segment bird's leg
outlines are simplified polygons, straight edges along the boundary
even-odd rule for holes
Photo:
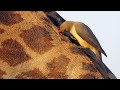
[[[78,48],[83,51],[89,56],[93,59],[96,59],[96,55],[88,48],[87,48],[80,46]]]
[[[81,46],[77,47],[81,50],[84,50],[87,49]]]

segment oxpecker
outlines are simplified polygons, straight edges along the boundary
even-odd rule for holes
[[[102,71],[104,76],[104,77],[108,79],[109,78],[113,79],[116,78],[112,73],[105,65],[102,61],[102,58],[101,53],[103,53],[107,58],[107,55],[103,49],[102,48],[98,40],[91,30],[88,26],[81,22],[66,21],[64,22],[60,25],[60,31],[63,32],[69,32],[71,36],[73,36],[78,42],[82,47],[83,48],[89,48],[95,55],[97,59],[97,64],[100,64],[102,68],[101,70],[104,70]]]

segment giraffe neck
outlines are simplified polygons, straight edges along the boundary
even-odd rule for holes
[[[80,74],[83,79],[82,74],[85,78],[89,77],[91,78],[95,78],[94,76],[97,72],[98,78],[102,78],[100,74],[95,70],[97,69],[91,69],[93,70],[90,74],[87,70],[83,73],[84,69],[88,68],[89,66],[89,70],[93,67],[91,62],[86,60],[87,64],[81,59],[82,58],[77,56],[79,52],[80,51],[76,52],[74,50],[70,49],[70,46],[74,47],[74,45],[70,44],[67,43],[69,42],[61,41],[60,39],[56,33],[53,31],[58,28],[56,28],[42,11],[37,12],[23,11],[0,11],[0,78],[51,78],[80,78]],[[84,67],[82,68],[80,70],[80,67]],[[77,53],[77,55],[75,54],[73,53]]]

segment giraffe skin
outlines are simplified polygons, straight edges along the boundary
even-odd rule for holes
[[[57,34],[55,31],[57,28],[49,19],[43,11],[34,12],[30,11],[0,11],[0,79],[102,79],[104,78],[94,65],[89,57],[82,51],[78,49],[76,45],[72,44],[68,38],[62,35]]]

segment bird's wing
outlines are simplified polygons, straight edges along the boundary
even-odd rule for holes
[[[107,56],[105,52],[102,48],[96,37],[88,26],[80,22],[78,22],[74,24],[75,26],[76,31],[78,35],[88,43],[90,44],[101,52],[106,56]]]

